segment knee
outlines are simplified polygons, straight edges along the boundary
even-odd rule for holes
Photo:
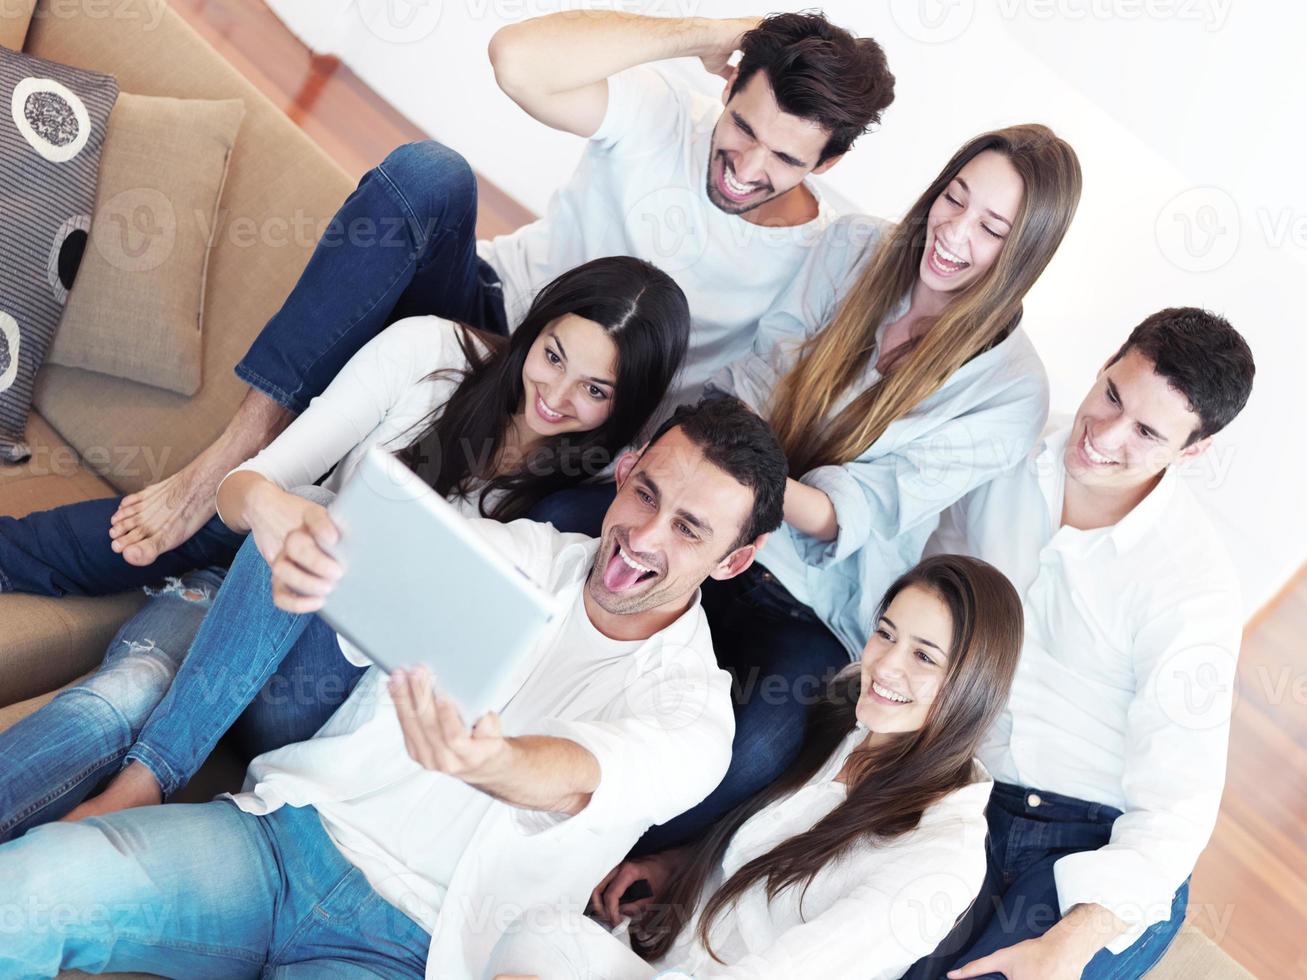
[[[475,203],[477,190],[476,178],[466,159],[456,151],[434,140],[425,140],[402,145],[391,152],[378,168],[412,205],[427,204],[432,212],[437,212],[456,202]]]
[[[181,646],[181,650],[164,650],[152,639],[121,639],[126,651],[85,681],[60,695],[64,700],[81,700],[83,720],[88,721],[95,713],[87,707],[87,697],[108,705],[118,716],[118,723],[125,723],[132,732],[139,731],[166,693],[189,646],[189,637]]]

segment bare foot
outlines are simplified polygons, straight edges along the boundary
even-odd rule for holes
[[[130,808],[162,804],[162,792],[154,776],[148,768],[139,762],[133,761],[110,782],[101,793],[88,799],[64,817],[63,821],[71,822],[94,816],[101,816]]]
[[[251,389],[223,434],[187,466],[172,476],[124,498],[111,520],[109,533],[112,550],[130,564],[141,567],[149,566],[162,554],[180,546],[198,531],[216,512],[216,490],[226,474],[264,448],[289,421],[290,412],[260,392]]]

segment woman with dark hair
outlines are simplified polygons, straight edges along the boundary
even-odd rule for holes
[[[222,566],[187,572],[158,594],[119,631],[100,670],[0,736],[0,840],[66,813],[127,759],[130,764],[76,815],[105,812],[160,796],[160,782],[140,760],[183,755],[198,765],[243,710],[239,731],[250,755],[310,736],[345,698],[361,671],[342,658],[331,631],[316,617],[286,612],[286,628],[260,649],[233,649],[200,629],[219,588],[247,589],[277,560],[292,561],[282,548],[292,530],[328,526],[323,502],[346,483],[369,448],[379,445],[399,455],[460,511],[508,521],[524,514],[540,496],[603,470],[624,447],[636,441],[670,386],[686,349],[690,320],[686,298],[670,277],[642,259],[614,257],[591,261],[542,288],[518,329],[506,341],[434,316],[398,320],[358,352],[319,397],[263,452],[227,476],[218,490],[219,512],[232,539],[250,532],[227,573]],[[312,556],[295,554],[301,596],[313,594]],[[206,541],[187,556],[229,562]],[[310,696],[283,696],[291,674]],[[193,771],[169,774],[183,785]],[[263,688],[283,695],[257,697]]]
[[[780,978],[823,977],[895,978],[942,940],[979,890],[985,874],[985,809],[992,781],[974,757],[982,737],[1003,709],[1015,671],[1022,638],[1022,607],[1013,586],[993,567],[974,558],[944,554],[926,559],[893,583],[882,600],[875,629],[858,663],[838,674],[812,712],[799,756],[778,781],[736,807],[692,845],[619,865],[595,890],[593,908],[618,930],[611,935],[587,918],[533,908],[497,947],[488,972],[556,980],[598,976],[611,980],[643,980],[656,976]],[[653,894],[629,902],[622,896],[637,881],[647,881]]]

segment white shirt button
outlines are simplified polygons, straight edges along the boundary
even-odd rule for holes
[[[1033,808],[1037,808],[1042,802],[1041,798],[1037,793],[1032,793],[1028,795],[1026,803]]]

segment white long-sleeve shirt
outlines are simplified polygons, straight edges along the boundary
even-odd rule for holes
[[[821,541],[784,524],[769,539],[758,559],[794,597],[812,608],[856,659],[874,627],[876,609],[888,585],[917,563],[941,511],[968,492],[1023,460],[1037,441],[1047,416],[1048,384],[1043,365],[1025,332],[1019,326],[1000,342],[964,364],[935,391],[894,423],[859,457],[843,465],[821,466],[804,475],[801,481],[825,492],[834,506],[839,531],[834,541]],[[865,216],[846,216],[834,222],[808,256],[799,274],[760,323],[753,355],[734,362],[712,379],[711,387],[736,395],[761,416],[769,417],[777,383],[795,363],[799,344],[826,326],[876,250],[889,225]],[[881,379],[874,351],[864,376],[834,408],[835,413]],[[907,313],[910,298],[906,295],[877,328],[875,350],[879,350],[884,329]]]
[[[790,887],[768,902],[764,884],[755,884],[713,921],[711,940],[719,963],[697,939],[703,902],[665,957],[649,964],[630,951],[625,921],[613,934],[576,912],[533,909],[524,916],[528,928],[509,933],[495,952],[490,972],[537,972],[543,980],[570,980],[591,976],[614,980],[649,980],[654,976],[775,980],[812,977],[833,980],[892,980],[938,946],[978,893],[986,871],[986,806],[993,782],[978,763],[971,782],[928,808],[916,830],[886,842],[860,841],[843,858],[820,869],[806,889]],[[705,887],[705,898],[742,866],[812,827],[847,798],[847,787],[835,779],[850,754],[867,736],[866,728],[858,727],[838,746],[824,766],[802,787],[753,815],[736,833]]]
[[[462,327],[435,316],[418,316],[394,322],[359,350],[346,364],[325,390],[265,449],[230,473],[257,472],[284,490],[310,485],[329,473],[322,487],[336,493],[348,481],[369,449],[375,445],[396,453],[421,435],[420,423],[444,406],[462,381],[468,362],[458,338]],[[467,497],[449,497],[449,502],[468,516],[479,515],[480,494],[475,491]],[[496,499],[492,493],[485,502],[491,507]]]
[[[688,610],[671,625],[646,640],[622,643],[607,639],[590,623],[581,595],[599,543],[526,520],[506,524],[474,518],[474,527],[528,576],[563,599],[571,611],[545,629],[500,712],[506,735],[547,735],[571,740],[594,753],[602,778],[587,807],[574,816],[519,809],[476,792],[457,779],[425,770],[409,757],[384,677],[372,667],[343,705],[313,739],[264,754],[251,763],[244,792],[234,799],[243,810],[263,815],[284,805],[316,807],[332,840],[379,894],[433,933],[426,973],[431,980],[479,976],[503,929],[521,907],[562,902],[582,909],[591,891],[648,827],[668,820],[701,801],[719,782],[729,763],[734,728],[729,676],[717,666],[705,617],[696,597]]]
[[[1061,427],[1029,460],[958,502],[945,515],[928,551],[963,552],[988,560],[1007,575],[1024,599],[1025,641],[1010,701],[979,754],[997,781],[1106,804],[1121,810],[1106,847],[1061,858],[1053,867],[1062,912],[1081,902],[1103,905],[1131,927],[1107,947],[1117,954],[1133,943],[1148,925],[1169,918],[1173,894],[1193,869],[1214,828],[1223,786],[1236,662],[1241,637],[1242,604],[1229,557],[1204,512],[1178,474],[1171,470],[1134,510],[1114,526],[1088,531],[1060,526],[1066,476],[1063,455],[1070,429]]]

